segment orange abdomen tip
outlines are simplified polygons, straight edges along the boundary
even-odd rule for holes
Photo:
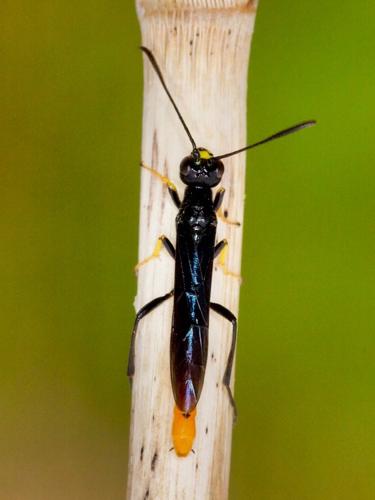
[[[192,447],[196,432],[195,423],[196,409],[193,410],[188,416],[182,412],[175,405],[174,412],[174,416],[172,430],[172,436],[174,448],[175,451],[178,456],[183,457],[187,456],[192,449]]]

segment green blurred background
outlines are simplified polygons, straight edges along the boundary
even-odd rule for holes
[[[142,101],[142,58],[137,48],[141,40],[133,1],[3,1],[0,10],[1,67],[0,90],[1,107],[0,220],[1,321],[0,500],[122,499],[125,491],[130,393],[124,373],[133,314],[135,282],[132,269],[137,257],[139,171]],[[283,2],[260,1],[253,44],[249,89],[249,140],[254,140],[303,119],[318,118],[318,127],[253,151],[249,156],[240,322],[235,391],[241,416],[235,429],[230,499],[267,500],[369,500],[375,498],[375,374],[374,370],[375,228],[375,143],[373,126],[375,122],[375,4],[369,1]]]

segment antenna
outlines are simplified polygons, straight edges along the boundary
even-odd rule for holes
[[[163,76],[154,56],[152,52],[147,48],[141,45],[140,49],[146,54],[159,78],[163,87],[171,102],[185,130],[192,144],[194,151],[197,151],[197,147],[195,142],[181,114],[165,83]]]
[[[316,120],[310,120],[295,125],[283,130],[276,133],[264,139],[252,144],[240,149],[222,155],[216,156],[213,159],[219,160],[228,157],[242,152],[260,145],[271,141],[285,136],[306,128],[316,125]]]

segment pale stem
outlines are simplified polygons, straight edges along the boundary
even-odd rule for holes
[[[163,500],[226,499],[228,494],[233,414],[222,380],[231,339],[231,324],[214,313],[210,315],[209,355],[203,391],[197,409],[197,435],[193,446],[195,453],[180,459],[172,450],[171,430],[174,404],[169,373],[169,343],[173,300],[171,298],[141,321],[136,344],[135,376],[133,382],[129,457],[128,500],[158,499]],[[137,6],[142,32],[142,44],[152,50],[160,66],[167,84],[198,146],[204,147],[218,155],[246,145],[246,106],[249,51],[255,18],[256,2],[242,0],[137,0]],[[144,59],[144,102],[142,148],[142,160],[175,182],[182,199],[184,187],[179,178],[179,162],[192,151],[191,145],[149,61]],[[142,169],[139,256],[140,261],[151,254],[158,237],[164,233],[174,243],[176,210],[165,186],[147,170]],[[240,273],[244,203],[245,157],[244,153],[224,160],[225,171],[221,185],[226,190],[223,205],[229,219],[240,221],[241,227],[218,222],[218,239],[228,239],[228,268],[235,273]],[[165,250],[160,256],[139,269],[136,309],[173,288],[174,263]],[[226,275],[216,266],[213,277],[212,300],[224,305],[237,315],[240,283],[238,279]]]

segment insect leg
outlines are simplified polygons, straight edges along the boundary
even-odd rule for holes
[[[127,375],[131,381],[135,371],[135,343],[138,325],[140,320],[162,303],[172,296],[174,294],[174,290],[172,290],[164,295],[156,298],[152,300],[145,305],[137,312],[132,332],[131,339],[129,354],[127,371]]]
[[[162,237],[162,242],[165,248],[168,252],[170,256],[174,259],[175,259],[175,249],[173,245],[170,240],[167,237],[163,236]]]
[[[232,220],[228,218],[227,219],[226,211],[223,212],[223,211],[220,207],[217,211],[217,215],[220,220],[225,223],[229,225],[240,226],[241,224],[240,222]]]
[[[175,185],[168,177],[164,176],[161,174],[155,169],[141,162],[140,164],[142,168],[144,168],[149,171],[153,175],[157,177],[161,180],[163,184],[167,185],[168,189],[168,191],[173,201],[177,208],[180,208],[181,204],[181,202]]]
[[[228,243],[227,240],[221,240],[221,241],[217,243],[214,249],[214,258],[218,257],[222,252],[224,247],[229,244]]]
[[[225,193],[225,189],[223,188],[221,188],[216,192],[213,204],[213,207],[215,211],[218,211],[222,204],[223,198]]]
[[[228,241],[225,239],[219,242],[215,247],[214,252],[214,258],[219,257],[218,262],[219,268],[220,266],[222,270],[225,275],[230,276],[236,278],[240,280],[242,279],[240,275],[229,270],[226,263],[227,256],[228,250]]]
[[[233,416],[235,422],[237,415],[237,411],[235,402],[230,386],[230,382],[233,363],[235,348],[236,344],[237,330],[237,320],[233,313],[223,306],[217,303],[213,303],[211,302],[209,307],[222,316],[226,319],[231,322],[232,326],[232,340],[230,350],[228,356],[225,372],[223,378],[223,383],[227,390],[230,402],[233,408]]]
[[[140,268],[155,258],[157,258],[160,254],[163,245],[173,259],[175,258],[175,250],[173,245],[167,237],[163,235],[161,235],[158,239],[153,251],[151,255],[138,263],[133,270],[137,273]]]
[[[240,226],[240,223],[236,221],[233,221],[227,218],[227,216],[225,212],[223,212],[221,207],[225,191],[225,188],[221,188],[216,192],[213,204],[214,205],[214,209],[217,213],[218,218],[223,222],[232,225]]]
[[[176,187],[172,188],[173,187],[168,186],[168,191],[175,205],[178,209],[181,207],[181,201],[178,194]]]

